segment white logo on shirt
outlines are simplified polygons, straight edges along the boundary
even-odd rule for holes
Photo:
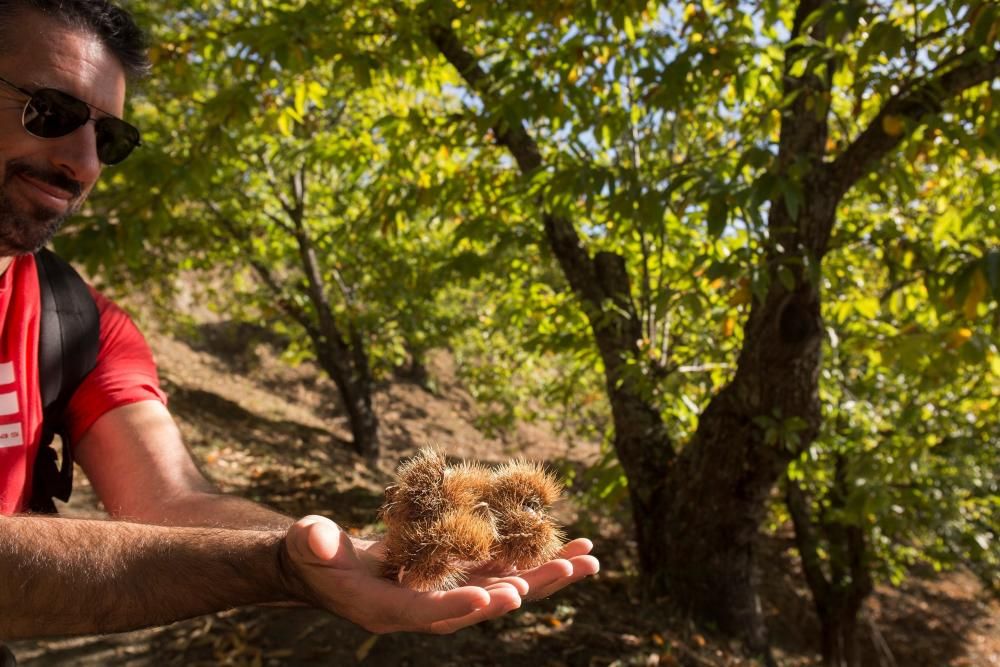
[[[17,422],[0,425],[0,448],[13,447],[23,445],[22,422]],[[16,386],[13,390],[0,393],[0,416],[20,415]],[[0,386],[14,384],[16,380],[14,372],[14,362],[0,362]]]
[[[20,422],[14,424],[0,425],[0,448],[4,448],[18,446],[23,444],[22,431]]]

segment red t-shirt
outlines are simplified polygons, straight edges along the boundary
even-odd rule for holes
[[[42,403],[37,365],[40,316],[40,300],[38,278],[33,255],[15,258],[0,278],[0,514],[9,515],[23,510],[31,494],[31,482],[34,461],[42,433]],[[134,402],[151,399],[167,402],[160,388],[152,354],[144,339],[127,314],[91,288],[100,313],[100,344],[96,367],[84,380],[70,400],[67,411],[67,420],[72,442],[76,442],[98,418],[111,409]]]

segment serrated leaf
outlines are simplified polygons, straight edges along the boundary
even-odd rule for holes
[[[277,122],[279,132],[286,137],[290,137],[292,134],[292,120],[287,113],[282,112],[278,115]]]

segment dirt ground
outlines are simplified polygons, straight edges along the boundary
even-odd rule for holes
[[[349,432],[332,384],[307,364],[293,369],[277,361],[271,348],[214,324],[194,344],[160,334],[149,334],[174,411],[184,435],[206,473],[224,489],[267,504],[291,515],[322,513],[359,532],[370,531],[386,485],[398,461],[429,442],[442,446],[453,456],[496,462],[514,455],[579,467],[592,463],[599,453],[597,444],[558,438],[542,427],[524,424],[500,440],[486,437],[472,426],[476,405],[457,382],[447,354],[435,356],[431,369],[437,388],[435,395],[403,381],[388,383],[377,394],[377,409],[381,417],[384,453],[377,467],[367,466],[349,450]],[[531,665],[535,667],[571,665],[757,665],[739,654],[739,647],[672,614],[670,601],[641,605],[634,575],[633,547],[617,516],[596,516],[579,509],[571,498],[559,511],[571,534],[591,536],[603,566],[600,574],[545,600],[527,603],[518,613],[444,637],[399,634],[376,637],[337,617],[309,609],[246,608],[183,621],[166,627],[108,636],[11,643],[21,665]],[[1000,666],[1000,603],[987,598],[971,574],[957,572],[930,578],[914,578],[899,589],[880,588],[866,609],[866,663],[878,667]],[[779,663],[792,666],[817,664],[818,626],[788,539],[762,539],[762,594]],[[88,486],[80,481],[66,515],[100,515]]]

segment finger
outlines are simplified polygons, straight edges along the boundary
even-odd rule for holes
[[[519,608],[521,603],[521,597],[516,586],[506,582],[499,582],[484,588],[490,594],[490,606],[499,606],[503,607],[508,611]]]
[[[359,618],[350,618],[371,631],[381,633],[406,631],[435,632],[434,627],[441,622],[469,616],[491,605],[491,593],[479,587],[464,587],[443,592],[419,592],[407,589],[382,579],[372,584],[366,591],[364,598],[366,602],[364,612]]]
[[[329,521],[327,518],[319,515],[308,515],[303,517],[296,522],[296,525],[303,526],[303,527],[314,524],[318,522],[322,522]]]
[[[470,576],[467,581],[467,585],[482,587],[486,588],[499,583],[507,583],[513,585],[521,595],[525,594],[531,585],[523,579],[519,574],[503,574],[491,575],[483,573],[479,573]]]
[[[514,585],[502,582],[483,589],[488,593],[490,600],[486,606],[465,615],[440,620],[430,624],[430,631],[437,634],[448,634],[483,621],[501,616],[521,606],[521,597]]]
[[[572,570],[569,575],[561,577],[551,577],[546,580],[540,574],[525,599],[537,599],[546,597],[579,580],[597,573],[600,568],[598,560],[591,556],[585,555],[575,557],[569,560]],[[532,584],[532,579],[525,575],[521,575]]]
[[[518,576],[528,582],[530,588],[533,590],[541,586],[547,585],[553,581],[572,576],[574,571],[572,562],[562,558],[549,561],[537,567],[519,573]]]
[[[416,611],[418,618],[414,619],[419,627],[428,627],[439,621],[461,617],[481,610],[489,606],[492,601],[491,593],[487,590],[474,586],[465,586],[447,591],[424,593],[416,593],[388,584],[396,590],[410,594],[412,598],[404,602],[412,613]]]
[[[508,577],[497,578],[483,585],[490,591],[496,584],[505,584],[513,586],[517,592],[522,597],[527,594],[530,589],[530,584],[521,577],[519,576],[506,576]]]
[[[580,575],[582,577],[591,576],[597,574],[600,570],[600,563],[597,558],[589,555],[577,556],[569,560],[573,564],[574,570],[574,576]]]
[[[574,557],[589,554],[593,548],[593,544],[588,538],[577,538],[565,544],[559,552],[559,557],[565,559],[570,559]]]

